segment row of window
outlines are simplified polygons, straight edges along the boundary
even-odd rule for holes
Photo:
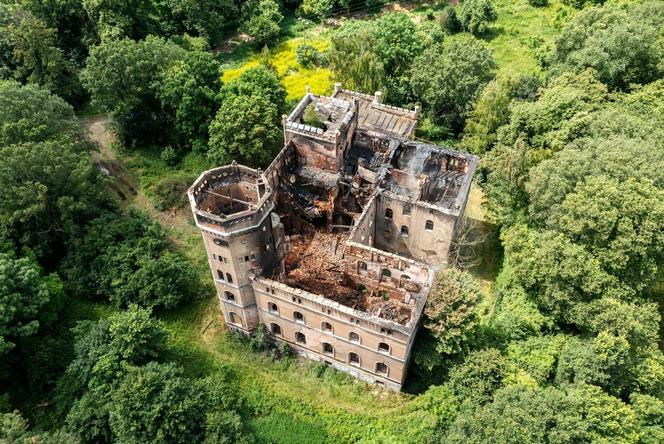
[[[231,274],[230,273],[226,273],[224,279],[224,272],[223,272],[220,270],[216,270],[217,272],[217,276],[218,280],[223,282],[225,281],[230,284],[234,283],[233,282],[233,278]]]
[[[351,365],[360,367],[361,363],[359,355],[354,352],[349,352],[347,358],[347,362]],[[335,352],[334,348],[330,343],[324,342],[321,345],[323,354],[335,357]],[[381,374],[387,375],[389,370],[388,366],[382,362],[377,362],[375,365],[375,372]],[[301,345],[307,345],[306,336],[300,332],[295,332],[295,342]],[[276,336],[282,336],[282,331],[280,326],[273,322],[270,327],[271,333]],[[359,340],[359,336],[352,332],[351,335],[355,334]],[[380,343],[386,345],[388,344]]]
[[[303,314],[298,311],[293,311],[293,319],[296,323],[305,324],[305,319]],[[333,327],[331,323],[324,320],[321,324],[321,330],[325,332],[334,333]],[[390,345],[384,342],[379,342],[378,347],[379,352],[390,354]],[[357,343],[361,343],[361,339],[359,335],[355,332],[349,332],[349,341]],[[268,302],[268,311],[274,314],[279,315],[279,310],[277,305],[272,302]]]
[[[434,224],[432,220],[426,220],[425,225],[425,230],[429,230],[429,231],[433,230],[434,226]],[[393,210],[389,208],[388,207],[385,211],[385,218],[390,220],[393,219]],[[401,233],[407,235],[408,233],[408,227],[404,225],[404,226],[401,227]],[[410,207],[406,213],[406,206],[404,206],[404,213],[402,214],[406,215],[410,214]]]

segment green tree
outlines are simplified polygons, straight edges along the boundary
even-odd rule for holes
[[[221,87],[220,72],[220,66],[210,53],[200,51],[188,52],[184,59],[177,62],[165,70],[158,95],[164,108],[173,110],[173,118],[175,127],[183,143],[193,147],[195,151],[206,152],[209,125],[220,105],[219,91]]]
[[[80,86],[75,68],[66,58],[62,50],[57,46],[56,35],[56,29],[50,28],[40,19],[28,11],[18,6],[13,8],[4,6],[0,16],[5,15],[0,21],[0,32],[5,34],[4,42],[6,46],[5,51],[12,51],[5,62],[12,73],[12,77],[24,83],[35,83],[75,104],[80,104],[82,99]]]
[[[71,106],[62,99],[35,85],[28,85],[24,86],[14,81],[0,81],[0,147],[20,143],[53,141],[72,142],[82,144],[85,140],[78,121]]]
[[[270,102],[268,98],[260,95],[247,96],[243,95],[231,95],[225,99],[210,127],[210,133],[208,157],[217,164],[226,164],[236,161],[252,166],[265,166],[270,162],[280,147],[282,135],[279,126],[279,113],[276,105]]]
[[[210,45],[215,45],[221,42],[224,30],[232,27],[239,13],[238,7],[233,1],[227,0],[222,1],[214,0],[157,0],[160,27],[167,35],[178,35],[186,33],[204,37]]]
[[[436,339],[436,348],[439,353],[448,354],[458,353],[466,347],[473,336],[474,330],[478,323],[478,306],[481,296],[479,285],[469,273],[451,268],[447,268],[439,272],[435,284],[427,300],[424,312],[426,316],[424,324]]]
[[[657,188],[647,181],[629,178],[620,180],[611,179],[601,176],[587,178],[584,182],[580,183],[572,193],[568,194],[559,206],[551,208],[546,228],[564,233],[571,241],[584,246],[600,263],[603,269],[626,285],[639,291],[658,281],[661,276],[661,268],[664,263],[664,190]]]
[[[64,303],[64,295],[62,283],[56,274],[45,274],[33,258],[27,257],[18,257],[10,253],[0,253],[0,305],[3,309],[0,313],[0,356],[7,353],[15,347],[18,339],[36,334],[41,324],[54,322],[60,309]]]
[[[17,411],[9,413],[4,413],[0,414],[0,442],[10,444],[28,444],[58,444],[65,443],[76,444],[81,441],[75,436],[60,430],[45,432],[29,432],[28,421]]]
[[[611,7],[593,7],[585,9],[574,17],[565,27],[561,36],[557,39],[552,61],[552,69],[554,73],[568,71],[581,72],[589,67],[594,69],[599,79],[612,89],[626,90],[633,84],[644,84],[661,77],[664,72],[659,65],[661,54],[656,50],[662,39],[661,29],[664,24],[664,6],[659,2],[649,2],[642,4],[636,4],[626,9]]]
[[[110,427],[120,442],[155,442],[186,443],[197,442],[201,440],[205,423],[205,406],[203,394],[199,387],[183,375],[181,370],[173,364],[160,364],[152,362],[144,366],[130,368],[126,376],[112,395],[112,405],[110,413]]]
[[[111,114],[118,126],[119,135],[126,144],[138,143],[145,144],[163,139],[169,134],[168,115],[163,112],[161,102],[158,97],[161,84],[161,74],[184,57],[185,50],[176,44],[160,38],[150,36],[143,41],[137,42],[129,39],[104,41],[101,45],[91,48],[86,67],[81,74],[82,83],[91,96],[92,104]]]
[[[87,152],[81,152],[79,147],[67,143],[53,142],[28,143],[0,147],[0,155],[4,161],[0,165],[0,185],[5,190],[0,196],[0,225],[5,236],[20,245],[32,248],[40,259],[53,263],[61,258],[63,248],[69,238],[79,232],[80,225],[96,216],[105,205],[106,201],[103,188]]]
[[[268,102],[275,106],[280,114],[286,112],[286,108],[285,101],[287,93],[279,77],[275,71],[264,65],[259,65],[244,72],[236,79],[224,85],[221,94],[223,98],[230,98],[233,96],[261,96],[266,98]]]
[[[410,96],[409,85],[410,70],[412,62],[422,51],[423,47],[417,32],[417,28],[408,15],[403,13],[393,13],[383,15],[375,21],[372,27],[372,32],[376,45],[374,50],[382,63],[386,74],[387,101],[397,104],[402,104]]]
[[[331,38],[331,47],[329,51],[329,59],[330,67],[339,81],[343,83],[345,88],[360,91],[371,92],[383,89],[386,84],[386,72],[383,62],[375,51],[377,44],[370,25],[354,21],[349,21],[335,31]]]
[[[335,4],[335,0],[303,0],[297,10],[298,15],[306,17],[314,18],[318,20],[321,20],[329,16],[334,8]]]
[[[281,13],[279,4],[274,0],[249,0],[242,6],[242,13],[244,20],[241,26],[241,30],[253,38],[257,44],[262,45],[269,43],[281,32],[280,24],[283,19],[283,14]]]
[[[126,38],[135,39],[140,39],[154,33],[158,30],[155,5],[151,0],[83,0],[83,6],[86,13],[95,25],[97,35],[103,41]]]
[[[134,209],[126,214],[108,213],[92,221],[87,228],[85,234],[75,241],[63,267],[73,290],[82,295],[97,296],[107,299],[117,307],[125,307],[132,303],[147,307],[160,307],[171,308],[190,297],[197,291],[197,283],[195,273],[190,264],[184,257],[169,250],[165,231],[156,223]]]
[[[457,16],[463,30],[476,35],[484,34],[489,23],[495,21],[498,17],[497,12],[491,0],[464,0],[458,8]]]
[[[468,406],[480,406],[492,401],[494,392],[503,386],[508,370],[509,363],[497,349],[484,349],[471,352],[462,364],[455,367],[450,371],[449,386],[453,393]]]
[[[422,54],[415,59],[412,66],[411,85],[416,96],[420,99],[433,120],[437,123],[446,125],[458,132],[462,129],[463,123],[475,100],[486,83],[493,79],[496,65],[489,50],[478,40],[469,35],[448,37],[441,45],[436,45],[426,49]]]

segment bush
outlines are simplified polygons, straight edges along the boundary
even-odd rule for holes
[[[298,9],[297,10],[297,15],[304,17],[316,18],[316,19],[320,20],[329,16],[334,7],[334,0],[303,0]]]
[[[187,190],[196,178],[195,175],[185,174],[180,174],[172,176],[167,176],[156,184],[152,189],[153,197],[153,203],[158,210],[165,211],[184,208],[188,204],[188,199],[186,194]]]
[[[542,7],[547,6],[548,2],[548,0],[528,0],[528,1],[531,6],[538,7]]]
[[[304,44],[300,44],[296,49],[296,59],[299,64],[306,68],[310,68],[318,64],[319,57],[319,53],[317,49],[310,45]]]

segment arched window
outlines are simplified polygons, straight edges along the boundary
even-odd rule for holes
[[[231,312],[229,313],[230,323],[238,325],[241,325],[241,320],[240,316],[233,312]]]
[[[278,314],[279,312],[278,308],[276,304],[272,302],[268,302],[268,311],[272,313]]]
[[[409,232],[409,228],[408,227],[404,225],[405,226],[401,226],[401,235],[404,236],[408,236]]]
[[[300,344],[306,344],[306,338],[304,334],[300,332],[296,332],[295,335],[296,342]]]
[[[425,230],[433,231],[434,225],[433,221],[429,220],[428,219],[425,223]]]
[[[324,321],[323,323],[322,321],[322,330],[328,332],[333,332],[333,328],[331,324],[328,322]]]
[[[222,281],[223,283],[224,279],[224,273],[222,271],[218,270],[217,269],[217,274],[218,280]]]
[[[349,335],[349,340],[352,342],[360,343],[360,337],[357,333],[353,332],[350,332]]]
[[[403,207],[403,215],[410,215],[411,213],[411,206],[409,204],[405,204]]]
[[[324,342],[322,343],[323,353],[330,355],[334,355],[334,349],[332,345],[328,343]]]
[[[233,283],[233,279],[231,275],[228,273],[226,273],[227,282],[231,284]]]
[[[304,324],[304,318],[303,314],[297,311],[296,310],[293,314],[294,320],[295,322]]]
[[[225,291],[224,294],[225,299],[228,301],[235,302],[235,295],[232,293],[228,291]]]
[[[388,208],[385,211],[385,218],[388,219],[392,219],[393,217],[393,213],[392,209]]]
[[[350,365],[359,366],[360,366],[360,360],[359,355],[353,352],[350,352],[348,355],[348,361]]]
[[[271,326],[270,330],[273,335],[277,336],[281,336],[282,334],[280,326],[275,323],[272,323]]]
[[[375,368],[376,373],[387,375],[389,370],[387,365],[386,364],[381,362],[377,362]]]
[[[381,278],[391,278],[391,272],[389,269],[385,268],[384,267],[381,271]]]
[[[362,261],[358,261],[358,272],[366,272],[368,267],[366,263]]]
[[[379,342],[378,347],[378,351],[382,353],[390,353],[390,347],[387,343],[381,342]]]

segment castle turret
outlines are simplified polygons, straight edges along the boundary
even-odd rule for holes
[[[259,320],[255,297],[250,280],[253,271],[275,267],[275,247],[280,235],[273,232],[272,212],[274,205],[269,184],[261,171],[233,163],[234,164],[205,171],[188,190],[188,195],[197,226],[201,231],[223,314],[229,328],[249,332],[256,328]],[[275,221],[276,230],[280,225]]]

